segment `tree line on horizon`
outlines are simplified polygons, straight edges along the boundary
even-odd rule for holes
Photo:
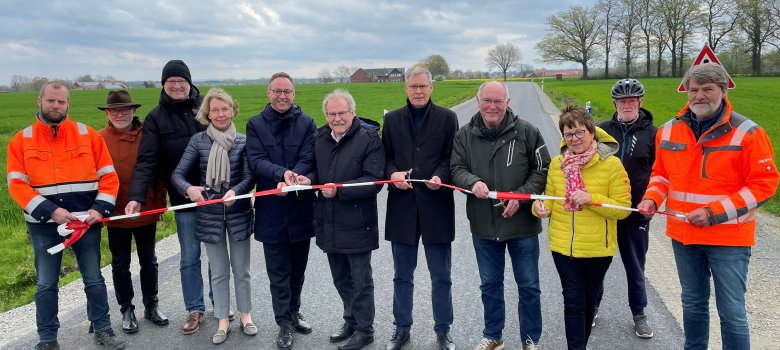
[[[594,66],[603,69],[603,77],[656,76],[682,76],[684,70],[705,42],[711,47],[727,70],[733,74],[749,74],[756,76],[780,74],[780,0],[600,0],[591,7],[574,5],[547,18],[546,36],[535,46],[543,61],[553,63],[575,63],[581,65],[584,78],[590,78],[589,72]]]

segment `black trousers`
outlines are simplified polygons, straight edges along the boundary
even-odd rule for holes
[[[553,251],[552,256],[561,281],[564,304],[565,330],[567,341],[567,349],[572,350],[585,350],[589,338],[598,295],[602,290],[605,276],[613,257],[575,258],[569,257]]]
[[[617,241],[622,263],[626,272],[627,282],[628,300],[632,315],[642,315],[647,304],[647,298],[645,282],[645,267],[646,257],[649,246],[649,221],[629,221],[619,220],[617,223]],[[596,307],[600,306],[603,294],[603,289],[598,298]]]
[[[327,254],[330,267],[335,286],[342,300],[344,307],[343,317],[346,323],[353,327],[358,332],[369,335],[374,333],[373,323],[375,315],[374,288],[371,263],[371,251],[365,253],[351,254],[329,253]]]
[[[305,272],[307,266],[310,246],[310,238],[299,242],[274,244],[263,243],[264,256],[270,284],[270,290],[272,298],[272,306],[276,322],[279,326],[292,325],[292,316],[299,312],[301,303],[300,298],[304,282]]]
[[[143,305],[147,308],[154,307],[158,301],[158,265],[155,250],[156,222],[148,225],[132,228],[126,228],[108,227],[108,243],[112,256],[112,272],[117,302],[120,306],[120,311],[124,312],[128,307],[134,307],[132,301],[134,293],[130,271],[132,238],[135,239],[140,267],[140,280]]]

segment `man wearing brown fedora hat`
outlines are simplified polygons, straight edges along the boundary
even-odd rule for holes
[[[135,307],[132,302],[134,294],[130,271],[131,251],[131,240],[135,239],[140,267],[140,279],[143,302],[145,309],[144,316],[157,325],[168,325],[169,319],[158,309],[158,266],[155,250],[156,223],[160,218],[160,214],[143,216],[130,220],[123,220],[107,223],[109,249],[112,254],[112,274],[115,286],[115,295],[122,314],[122,330],[126,333],[134,333],[138,331],[138,324],[134,311]],[[119,193],[113,215],[122,215],[128,200],[128,192],[132,179],[132,173],[135,166],[141,138],[142,125],[135,113],[140,104],[134,103],[126,89],[108,92],[106,105],[97,108],[105,112],[108,120],[106,127],[100,131],[106,143],[120,181]],[[147,210],[166,207],[165,185],[161,177],[157,177],[147,188],[147,200],[140,210]]]

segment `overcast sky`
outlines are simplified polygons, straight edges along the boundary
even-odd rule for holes
[[[416,1],[296,0],[292,1],[166,0],[77,0],[73,1],[3,0],[0,10],[0,84],[8,84],[13,74],[71,79],[83,74],[111,75],[121,80],[159,80],[162,67],[169,59],[183,59],[190,67],[194,80],[230,78],[252,78],[267,77],[278,71],[285,71],[296,77],[316,77],[323,68],[333,69],[342,64],[366,68],[407,67],[432,54],[441,54],[453,69],[487,70],[484,59],[487,50],[499,43],[511,42],[520,47],[523,63],[538,67],[553,66],[538,61],[534,46],[545,34],[546,18],[572,5],[574,0],[547,1],[542,0],[454,1],[444,0]]]

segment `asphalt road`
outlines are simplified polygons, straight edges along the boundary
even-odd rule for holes
[[[648,285],[649,305],[646,312],[656,334],[651,340],[640,339],[635,336],[626,297],[625,276],[620,259],[616,256],[607,275],[605,292],[597,325],[590,339],[589,349],[681,349],[683,336],[681,329],[653,285]],[[104,269],[104,275],[109,281],[109,296],[112,321],[119,336],[127,342],[129,348],[206,349],[216,347],[210,343],[217,324],[210,312],[198,333],[185,336],[180,333],[180,325],[186,316],[180,290],[176,237],[169,237],[159,243],[158,250],[173,253],[160,255],[160,306],[172,320],[167,327],[158,327],[140,318],[140,331],[132,335],[121,334],[121,319],[110,282],[110,268]],[[483,324],[477,267],[466,216],[464,195],[456,193],[456,238],[453,244],[453,264],[452,271],[455,320],[450,333],[459,349],[472,349],[481,337]],[[301,311],[315,329],[310,335],[295,334],[295,349],[336,349],[335,345],[328,342],[328,335],[341,324],[342,306],[331,279],[326,257],[312,242]],[[241,334],[237,321],[233,322],[228,339],[222,348],[259,349],[275,349],[275,339],[278,329],[274,322],[264,261],[260,244],[253,240],[252,251],[253,318],[260,331],[255,338]],[[540,235],[540,272],[544,323],[541,345],[546,349],[565,349],[562,300],[560,283],[548,249],[545,231]],[[376,297],[375,342],[366,349],[382,349],[392,333],[392,261],[389,242],[380,240],[380,247],[372,257]],[[537,87],[530,83],[510,83],[511,108],[541,129],[553,155],[557,154],[560,137],[552,118],[557,112],[545,97],[540,100]],[[70,287],[70,296],[63,295],[61,302],[59,340],[63,349],[95,349],[87,330],[84,296],[77,283]],[[405,349],[435,349],[436,344],[430,307],[430,281],[421,248],[416,272],[415,307],[411,342]],[[0,347],[8,349],[32,348],[36,342],[34,305],[17,310],[12,320],[0,318],[0,324],[9,339],[0,343]],[[506,323],[504,337],[508,350],[521,348],[517,312],[517,289],[510,270],[512,264],[508,263],[505,275]],[[463,124],[478,110],[472,100],[454,108]],[[378,200],[380,211],[380,232],[383,232],[386,191],[382,191]],[[136,303],[140,304],[140,288],[135,272]],[[654,263],[674,264],[668,260]],[[137,311],[137,316],[142,317],[142,311]]]

